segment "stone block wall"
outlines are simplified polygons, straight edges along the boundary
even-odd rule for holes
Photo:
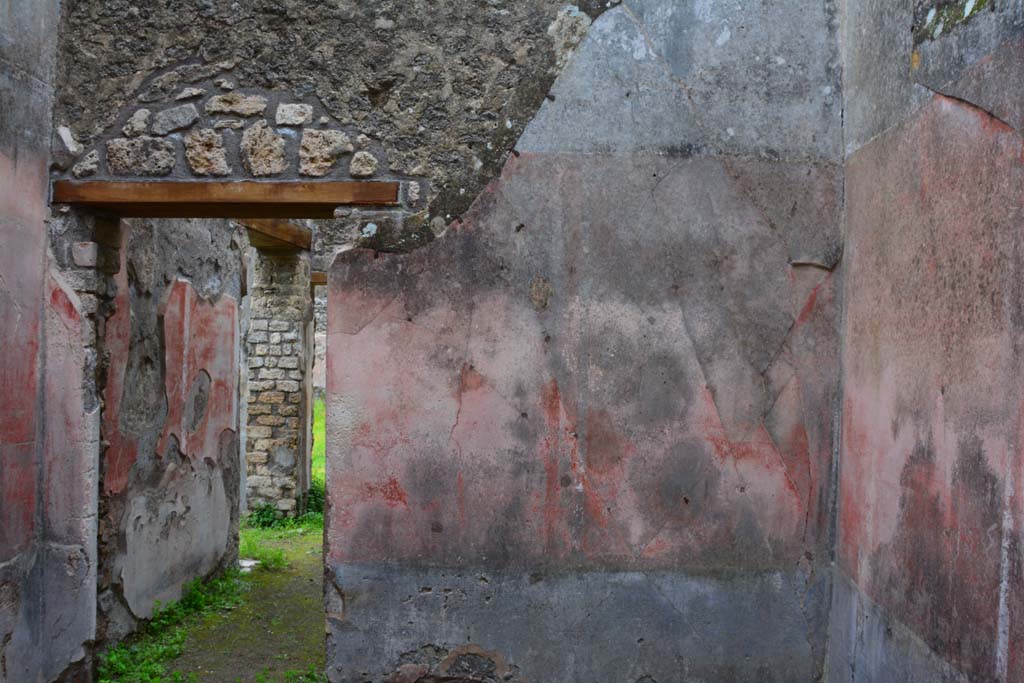
[[[326,357],[327,335],[327,287],[319,286],[313,290],[314,302],[314,349],[313,372],[313,387],[315,398],[324,399],[326,395]]]
[[[68,128],[85,152],[104,153],[107,140],[126,137],[122,129],[140,108],[151,110],[150,133],[158,149],[169,143],[151,127],[160,113],[191,103],[205,116],[209,98],[237,93],[267,97],[266,110],[226,113],[201,127],[210,129],[219,119],[241,120],[245,129],[263,118],[271,132],[284,138],[288,170],[281,175],[297,177],[300,136],[295,126],[277,122],[276,103],[311,105],[314,128],[320,128],[320,116],[329,116],[328,128],[344,131],[354,145],[365,134],[379,163],[378,176],[394,174],[422,179],[430,210],[424,223],[439,217],[443,226],[460,215],[501,167],[512,145],[546,94],[565,54],[577,43],[584,27],[607,7],[605,1],[583,0],[576,7],[561,0],[525,0],[515,3],[481,3],[476,0],[416,0],[401,4],[362,3],[256,2],[135,6],[103,0],[80,0],[66,7],[61,26],[57,123]],[[346,175],[356,155],[346,152],[331,173]],[[225,128],[225,149],[233,150],[243,132]],[[176,153],[185,149],[178,130],[168,133]],[[190,174],[186,160],[178,156],[173,173]],[[235,173],[244,173],[230,153],[228,161]],[[225,30],[225,26],[248,27],[252,30]]]
[[[309,486],[309,420],[311,415],[310,390],[312,357],[311,346],[312,304],[310,288],[310,260],[307,254],[263,252],[253,255],[253,281],[250,291],[251,298],[249,331],[246,339],[248,363],[248,423],[246,428],[247,502],[249,509],[269,504],[285,514],[301,513],[304,508],[304,498]]]

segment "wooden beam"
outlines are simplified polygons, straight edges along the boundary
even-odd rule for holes
[[[265,250],[310,250],[312,242],[312,232],[308,228],[278,219],[247,219],[238,221],[249,233],[250,244],[258,249]]]
[[[59,204],[73,204],[122,217],[235,218],[333,218],[335,207],[349,205],[389,206],[398,204],[399,183],[378,181],[324,181],[320,182],[290,181],[259,182],[253,181],[149,181],[127,182],[99,181],[55,181],[53,188],[53,202]]]
[[[313,271],[311,274],[311,285],[315,287],[315,286],[326,285],[328,284],[328,273],[321,271]]]

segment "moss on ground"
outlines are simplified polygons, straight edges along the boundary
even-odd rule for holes
[[[257,570],[245,577],[249,587],[241,604],[232,610],[207,616],[189,630],[182,656],[170,664],[169,670],[178,675],[182,681],[248,683],[303,683],[325,680],[320,672],[324,671],[324,616],[322,598],[322,530],[301,527],[292,529],[243,529],[244,542],[283,553],[287,567],[275,571]]]
[[[140,633],[101,655],[99,683],[317,683],[325,681],[325,629],[322,588],[325,405],[318,399],[314,409],[313,489],[310,493],[310,512],[297,518],[280,518],[275,509],[255,510],[243,522],[240,534],[240,558],[260,560],[260,567],[247,575],[234,570],[205,584],[197,581],[188,586],[181,601],[158,608],[153,619]]]

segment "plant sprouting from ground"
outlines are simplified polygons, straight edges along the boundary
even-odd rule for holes
[[[172,683],[193,683],[194,677],[186,678],[179,675],[168,679],[165,664],[182,654],[186,637],[186,625],[204,615],[233,608],[240,603],[243,584],[236,570],[231,570],[223,576],[204,583],[198,579],[185,586],[182,599],[164,606],[157,601],[152,619],[135,635],[99,656],[98,683],[163,683],[169,679]]]

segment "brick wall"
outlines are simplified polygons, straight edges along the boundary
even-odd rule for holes
[[[254,273],[251,294],[251,317],[247,342],[248,364],[247,479],[248,508],[252,509],[268,504],[287,514],[300,513],[309,478],[308,440],[306,427],[309,408],[305,384],[309,379],[306,329],[312,318],[309,280],[310,270],[308,257],[296,254],[257,253],[253,259]]]

